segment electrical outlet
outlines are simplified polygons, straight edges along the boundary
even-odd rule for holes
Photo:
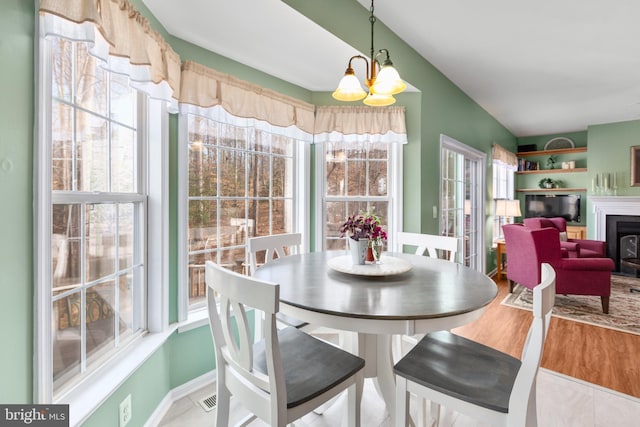
[[[119,427],[124,427],[128,424],[131,419],[132,415],[131,395],[130,394],[119,404]]]

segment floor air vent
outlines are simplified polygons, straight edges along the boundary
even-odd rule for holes
[[[199,400],[199,402],[200,406],[207,412],[208,412],[216,408],[217,400],[217,396],[218,395],[214,394]]]

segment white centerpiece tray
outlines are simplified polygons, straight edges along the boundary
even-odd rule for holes
[[[382,254],[380,263],[375,264],[353,265],[351,255],[340,256],[329,259],[327,263],[330,268],[336,271],[349,274],[364,276],[389,276],[404,273],[412,269],[412,264],[407,260]]]

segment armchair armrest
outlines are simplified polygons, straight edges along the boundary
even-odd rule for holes
[[[578,244],[580,248],[594,251],[601,254],[604,258],[606,251],[606,242],[597,240],[575,239],[570,239],[569,243],[573,243]]]
[[[560,241],[560,245],[562,252],[562,256],[566,258],[571,257],[579,257],[580,255],[580,244],[572,241]],[[575,252],[575,255],[571,254]]]
[[[563,270],[582,270],[611,271],[615,268],[613,260],[609,258],[560,258],[559,264]]]

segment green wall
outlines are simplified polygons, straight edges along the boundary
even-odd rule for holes
[[[32,398],[33,312],[33,188],[33,162],[34,92],[33,88],[34,70],[34,5],[32,1],[16,0],[4,0],[0,8],[0,90],[2,97],[0,104],[0,194],[2,206],[0,210],[0,285],[3,295],[0,299],[0,327],[2,331],[2,349],[0,353],[0,401],[5,404],[31,402]]]

